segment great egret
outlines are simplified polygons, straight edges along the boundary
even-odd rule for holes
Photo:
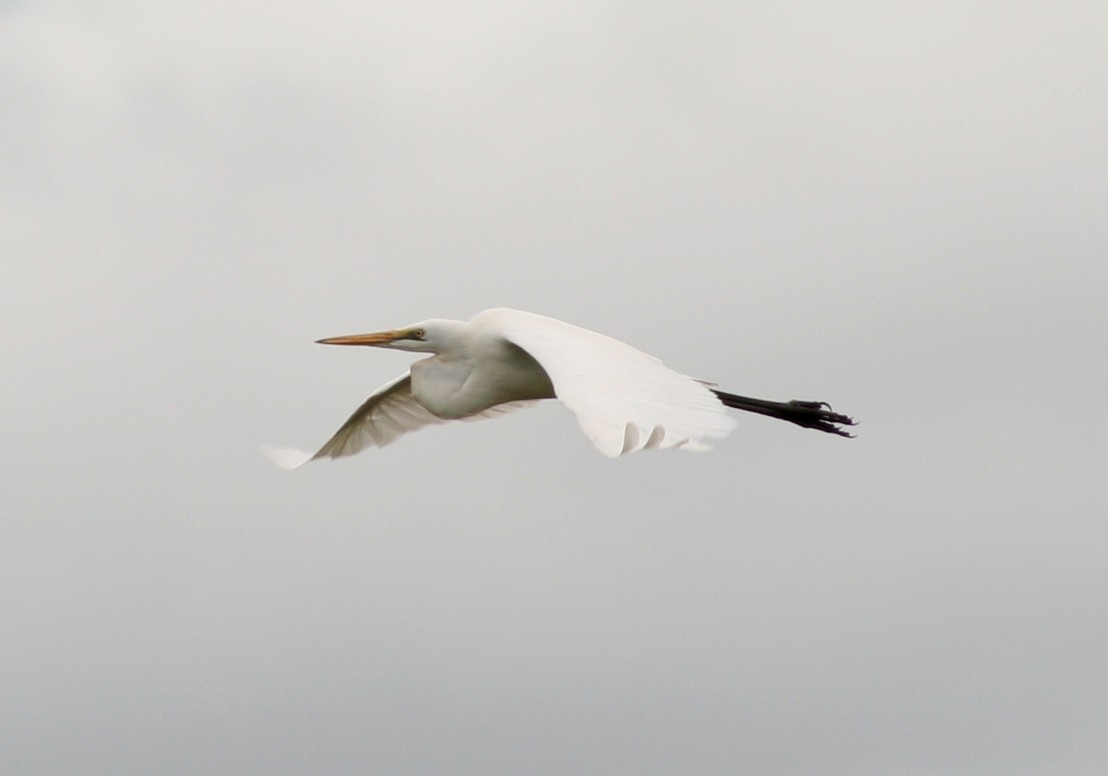
[[[377,389],[315,454],[288,448],[266,448],[267,455],[284,468],[295,468],[310,460],[352,455],[370,446],[385,446],[410,431],[450,420],[475,420],[492,417],[530,405],[541,399],[557,398],[572,411],[585,434],[602,454],[613,457],[643,449],[707,450],[704,438],[721,438],[731,431],[735,422],[723,411],[725,406],[765,415],[842,436],[852,436],[840,426],[854,426],[852,418],[833,412],[825,402],[805,401],[777,402],[739,396],[714,389],[713,384],[673,372],[658,359],[610,337],[535,313],[493,308],[477,314],[469,322],[435,319],[390,331],[325,338],[320,344],[369,346],[435,354],[412,364],[409,372]]]

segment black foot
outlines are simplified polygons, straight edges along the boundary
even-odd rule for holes
[[[850,438],[855,436],[838,425],[853,426],[857,423],[850,417],[833,411],[830,403],[817,401],[792,400],[787,403],[789,407],[794,407],[803,412],[794,418],[784,418],[805,427],[812,428]]]
[[[833,411],[830,404],[825,402],[796,400],[781,402],[765,400],[741,396],[713,389],[716,395],[725,406],[781,419],[803,427],[815,429],[849,438],[855,436],[839,426],[855,426],[855,421],[848,416]]]

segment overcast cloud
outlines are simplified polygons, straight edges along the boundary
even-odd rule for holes
[[[0,525],[0,772],[14,774],[939,774],[943,776],[1108,773],[1108,446],[1108,78],[1108,12],[1097,2],[274,3],[7,2],[0,2],[0,228],[4,468]],[[408,355],[315,347],[314,338],[471,314],[494,305],[534,310],[609,333],[743,395],[828,400],[863,423],[853,442],[750,416],[711,453],[600,457],[557,403],[490,422],[431,428],[383,450],[286,474],[258,454],[259,442],[317,446],[372,389],[407,368]]]

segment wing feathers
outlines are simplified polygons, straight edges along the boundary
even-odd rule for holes
[[[735,425],[720,402],[703,383],[664,367],[660,360],[618,340],[547,317],[515,310],[495,309],[478,314],[470,323],[496,333],[528,352],[546,371],[560,400],[575,414],[584,433],[603,454],[613,457],[643,449],[707,450],[702,439],[724,437]]]
[[[446,422],[432,414],[416,401],[410,390],[410,375],[406,374],[377,389],[346,421],[324,445],[314,454],[290,448],[263,447],[263,452],[277,465],[287,469],[298,468],[309,461],[327,457],[338,458],[355,454],[368,447],[385,446],[405,434],[426,426]]]
[[[327,457],[335,458],[352,455],[368,447],[383,447],[405,434],[427,426],[445,422],[421,406],[410,393],[411,375],[405,375],[378,389],[354,412],[332,437],[313,455],[312,459]]]
[[[395,441],[404,435],[430,425],[440,424],[448,422],[434,415],[420,404],[411,393],[411,376],[406,374],[377,389],[347,420],[323,446],[314,454],[292,448],[263,446],[263,451],[276,465],[289,470],[298,468],[310,461],[328,457],[335,458],[353,455],[369,447],[382,447]],[[494,417],[532,405],[535,401],[519,401],[501,404],[464,419],[468,421]]]

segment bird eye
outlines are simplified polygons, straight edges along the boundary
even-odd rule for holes
[[[423,329],[417,329],[419,328],[411,330],[408,334],[408,338],[413,339],[420,340],[424,339],[425,333]]]

